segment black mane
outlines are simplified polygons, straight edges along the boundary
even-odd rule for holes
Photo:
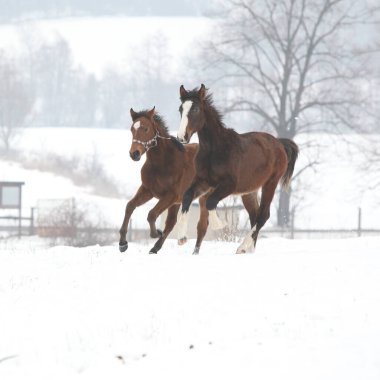
[[[208,112],[211,114],[212,118],[217,125],[221,127],[226,129],[230,129],[225,126],[223,119],[224,117],[222,113],[215,107],[211,92],[205,96],[204,101],[206,105],[206,112]],[[195,89],[189,91],[184,95],[186,96],[181,96],[180,99],[182,103],[186,101],[186,100],[195,101],[199,103],[201,100],[199,94],[199,89],[195,88]]]
[[[206,92],[206,95],[203,101],[204,107],[204,112],[207,120],[205,124],[207,127],[198,131],[198,136],[203,135],[203,138],[199,138],[199,142],[201,145],[201,139],[203,144],[208,143],[209,145],[213,145],[213,149],[216,150],[216,140],[210,136],[210,130],[217,134],[218,138],[218,145],[222,152],[229,150],[231,146],[235,146],[240,152],[242,148],[238,133],[232,128],[226,127],[223,120],[223,114],[216,108],[211,94]],[[195,88],[181,96],[181,102],[185,102],[187,100],[194,101],[197,103],[202,103],[199,92],[199,89]]]
[[[180,142],[174,137],[170,135],[169,130],[164,119],[160,114],[156,113],[155,113],[153,117],[153,118],[155,122],[158,126],[159,128],[159,132],[160,136],[168,138],[173,142],[177,149],[183,152],[185,151],[185,149],[182,143]],[[149,110],[141,110],[143,111],[136,112],[135,120],[139,118],[144,117],[149,119]]]

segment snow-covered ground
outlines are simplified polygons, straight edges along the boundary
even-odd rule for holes
[[[148,255],[149,245],[131,244],[126,254],[120,254],[116,246],[75,249],[68,247],[43,248],[36,241],[0,242],[0,378],[6,380],[89,379],[212,379],[367,380],[380,378],[380,293],[378,284],[380,272],[380,238],[365,238],[330,240],[290,240],[273,238],[260,240],[255,254],[235,255],[236,243],[205,242],[200,256],[191,256],[194,241],[180,248],[171,239],[157,256]]]
[[[305,240],[265,239],[263,232],[255,254],[235,256],[238,243],[204,242],[200,256],[191,256],[195,241],[179,248],[174,240],[168,240],[157,256],[147,254],[152,245],[132,242],[126,254],[119,254],[117,246],[76,248],[58,246],[50,249],[39,239],[0,240],[0,379],[47,379],[204,379],[367,380],[380,378],[380,293],[378,284],[380,276],[380,238]],[[131,138],[128,124],[124,130],[35,128],[26,129],[12,147],[31,160],[36,157],[49,159],[49,154],[81,160],[95,156],[119,187],[122,196],[116,198],[94,195],[92,187],[79,187],[60,175],[25,168],[4,158],[0,160],[0,181],[24,181],[23,196],[24,215],[42,199],[75,198],[96,204],[116,233],[123,217],[125,204],[139,186],[141,162],[133,162],[128,155]],[[50,38],[57,32],[69,41],[75,61],[99,76],[107,65],[123,65],[134,48],[158,36],[167,42],[167,51],[173,58],[167,70],[175,77],[193,41],[207,31],[211,24],[205,19],[148,18],[144,19],[100,18],[41,22],[0,26],[0,46],[20,53],[20,41],[27,36],[30,44],[39,35]],[[363,208],[363,228],[379,228],[380,200],[375,190],[371,190],[373,172],[360,170],[360,152],[344,143],[357,137],[307,136],[308,141],[322,142],[321,148],[301,152],[296,171],[307,165],[308,159],[323,162],[314,171],[304,172],[294,198],[297,204],[295,224],[301,228],[356,228],[357,208]],[[133,217],[135,227],[147,227],[146,216],[151,203],[136,211]],[[263,231],[275,222],[275,201],[269,221]],[[304,144],[307,138],[300,136],[296,143]],[[378,137],[374,136],[373,143],[378,144]]]

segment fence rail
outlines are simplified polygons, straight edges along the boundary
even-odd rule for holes
[[[260,233],[260,238],[271,237],[281,237],[290,239],[309,238],[342,238],[366,236],[380,236],[380,229],[363,229],[359,231],[355,229],[293,229],[267,229],[263,228]],[[134,241],[149,240],[149,229],[133,229],[129,231],[128,240],[132,242]],[[92,229],[91,232],[96,235],[97,233],[109,236],[112,240],[118,241],[119,234],[117,228],[103,228],[99,229]],[[48,227],[33,227],[33,233],[30,226],[21,226],[21,236],[29,236],[39,231],[56,230],[56,228]],[[18,236],[19,230],[18,226],[2,226],[1,230],[9,233],[9,236]],[[249,230],[239,230],[236,234],[238,238],[243,236],[249,232]],[[84,228],[79,228],[75,230],[79,233],[88,232],[88,229]],[[42,237],[44,234],[40,234]],[[46,234],[48,236],[51,234]]]
[[[0,231],[10,232],[12,237],[15,236],[22,237],[20,236],[31,235],[35,234],[34,227],[34,208],[31,208],[29,217],[22,216],[20,215],[16,216],[12,215],[5,215],[0,216],[0,220],[4,220],[12,222],[17,222],[17,225],[0,225]],[[27,226],[22,222],[27,222]]]

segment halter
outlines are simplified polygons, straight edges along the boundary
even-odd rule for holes
[[[146,141],[136,140],[138,139],[133,139],[132,142],[135,142],[140,144],[144,146],[145,150],[147,151],[152,148],[157,146],[158,144],[157,139],[159,138],[164,139],[171,140],[171,138],[164,137],[160,135],[159,135],[158,131],[156,131],[156,135],[150,140]]]

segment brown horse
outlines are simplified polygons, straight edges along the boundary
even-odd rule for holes
[[[199,90],[186,91],[184,87],[180,86],[180,98],[182,103],[180,107],[181,121],[178,138],[182,143],[188,143],[192,135],[197,132],[199,140],[199,148],[196,158],[196,175],[191,185],[184,194],[182,206],[182,215],[188,212],[190,204],[194,198],[202,194],[211,187],[212,189],[207,198],[206,206],[210,214],[210,220],[216,213],[216,208],[219,201],[231,194],[241,194],[243,203],[249,214],[251,229],[249,234],[238,248],[237,253],[243,253],[255,248],[259,232],[269,218],[270,214],[270,206],[278,183],[282,178],[282,186],[288,187],[291,179],[298,154],[298,147],[292,140],[276,138],[270,134],[257,132],[238,134],[235,130],[226,128],[222,120],[222,116],[214,106],[211,95],[206,94],[206,87],[202,84]],[[262,188],[260,205],[257,198],[257,191]]]
[[[149,111],[136,112],[131,108],[130,112],[133,122],[131,129],[133,138],[130,150],[130,156],[135,161],[140,160],[141,156],[146,152],[146,161],[141,170],[141,179],[142,183],[134,197],[127,203],[124,220],[120,230],[119,248],[122,253],[128,249],[128,243],[126,239],[129,221],[135,208],[145,203],[154,197],[158,198],[158,202],[148,214],[148,220],[150,227],[150,237],[159,238],[149,253],[157,253],[161,248],[164,242],[176,223],[178,212],[184,192],[191,184],[195,174],[194,158],[198,149],[198,144],[191,144],[184,146],[175,138],[170,136],[167,128],[162,118],[155,112],[155,108]],[[207,229],[208,221],[208,212],[205,206],[205,198],[201,198],[199,202],[201,211],[197,229],[197,244],[201,244]],[[168,212],[163,233],[157,229],[155,223],[159,215],[168,208]],[[186,225],[183,221],[179,229],[179,244],[186,243]]]

